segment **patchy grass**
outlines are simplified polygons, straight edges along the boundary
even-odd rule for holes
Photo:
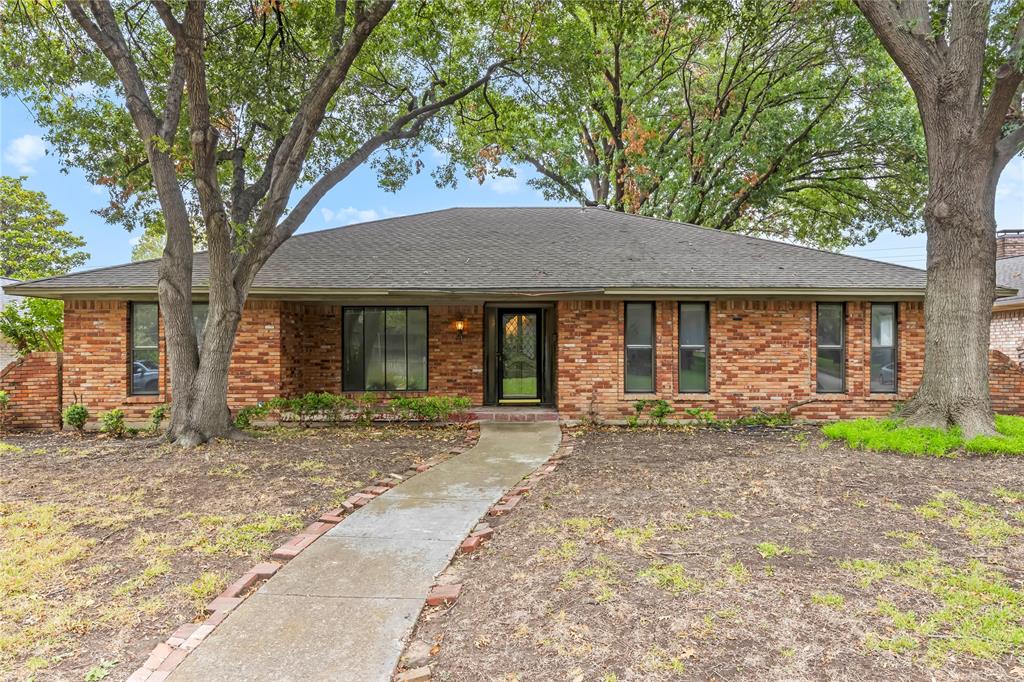
[[[995,425],[1000,436],[980,436],[965,442],[958,427],[947,430],[904,426],[899,419],[862,419],[837,422],[823,426],[822,431],[829,439],[845,441],[850,447],[875,451],[892,452],[915,456],[954,457],[961,451],[982,455],[1015,455],[1024,454],[1024,417],[1005,415],[995,415]]]
[[[552,474],[538,483],[513,513],[494,519],[495,536],[481,551],[456,558],[451,572],[465,587],[456,605],[423,612],[413,637],[440,648],[431,659],[432,676],[440,680],[747,680],[1016,679],[1024,658],[1024,552],[1024,458],[915,458],[851,448],[823,437],[817,428],[732,428],[654,430],[598,429],[570,431],[575,452]]]
[[[259,433],[255,441],[214,443],[186,453],[148,437],[120,440],[70,434],[7,436],[0,455],[0,672],[0,680],[80,680],[123,679],[143,662],[152,648],[179,625],[197,617],[211,598],[295,531],[367,481],[463,446],[463,430],[395,426],[384,428],[295,429]]]

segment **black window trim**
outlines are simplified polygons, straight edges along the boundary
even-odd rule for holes
[[[657,325],[657,307],[654,301],[625,301],[623,307],[623,393],[628,394],[650,395],[657,393],[657,337],[656,333]],[[628,350],[632,348],[651,348],[651,388],[647,390],[631,390],[627,388],[628,364]],[[651,307],[651,345],[629,344],[627,339],[628,323],[628,309],[631,304],[645,304]]]
[[[343,393],[365,392],[378,393],[421,393],[428,392],[430,388],[430,321],[429,306],[405,305],[363,305],[361,306],[342,306],[341,319],[341,340],[340,349],[342,366],[341,379],[341,388]],[[366,360],[367,356],[365,341],[365,310],[378,308],[386,311],[390,309],[399,309],[407,311],[415,309],[424,311],[426,324],[425,335],[426,339],[425,358],[426,379],[425,388],[408,389],[366,389]],[[345,349],[345,314],[347,310],[362,310],[363,362],[363,386],[359,388],[349,388],[345,386],[345,373],[344,369]],[[407,385],[408,383],[408,365],[409,355],[408,332],[408,314],[406,314],[405,321],[406,328],[405,333],[406,341],[405,348]],[[387,358],[385,333],[385,347],[384,351],[385,365],[385,385],[386,383],[386,368]]]
[[[682,394],[707,394],[711,392],[710,379],[711,364],[710,345],[710,301],[680,301],[677,308],[678,324],[678,368],[677,372],[678,392]],[[701,390],[684,390],[682,384],[682,354],[684,350],[696,350],[703,349],[705,354],[705,388]],[[683,344],[683,323],[682,306],[687,305],[693,305],[700,304],[704,309],[704,345]]]
[[[815,392],[819,394],[827,394],[834,395],[847,393],[847,367],[846,363],[847,343],[846,327],[847,321],[847,310],[845,302],[820,301],[816,303],[815,316]],[[841,387],[834,391],[824,391],[819,388],[817,379],[818,365],[818,352],[821,348],[834,349],[840,349],[840,355]],[[818,344],[818,327],[820,315],[821,306],[839,306],[841,309],[840,346],[824,345]]]
[[[871,302],[869,319],[868,323],[869,359],[868,363],[869,369],[868,383],[869,393],[881,395],[890,395],[899,393],[899,370],[900,366],[899,357],[900,340],[899,336],[900,325],[899,304],[895,302]],[[873,327],[873,313],[875,305],[891,306],[893,311],[893,345],[891,346],[893,353],[894,375],[893,390],[877,391],[873,390],[871,386],[871,368],[870,353],[874,348],[872,335]]]
[[[154,301],[130,301],[128,315],[128,344],[129,348],[128,379],[128,396],[160,396],[160,369],[159,365],[160,351],[160,336],[159,332],[160,318],[159,304]],[[134,384],[135,354],[137,349],[151,350],[155,347],[137,347],[135,343],[134,325],[137,305],[152,305],[156,311],[157,319],[157,342],[155,348],[157,352],[157,388],[152,391],[135,391]]]

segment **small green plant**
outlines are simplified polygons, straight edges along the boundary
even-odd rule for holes
[[[649,419],[651,423],[657,426],[664,426],[668,415],[674,412],[674,408],[664,399],[650,401],[651,409]]]
[[[825,436],[831,439],[845,441],[850,447],[877,451],[886,451],[915,456],[956,457],[959,450],[975,454],[1024,455],[1024,417],[1005,415],[995,415],[995,426],[1000,436],[980,436],[965,442],[959,428],[944,429],[905,426],[901,419],[863,419],[837,422],[824,426],[822,430]]]
[[[4,432],[8,421],[11,402],[10,396],[8,392],[4,390],[0,390],[0,432]]]
[[[472,403],[469,398],[463,397],[435,396],[411,397],[398,397],[391,398],[387,408],[399,419],[403,421],[416,420],[434,422],[451,420],[462,415],[470,408]]]
[[[124,414],[122,410],[116,408],[100,414],[101,431],[115,438],[123,438],[127,432],[127,428],[124,419]]]
[[[677,596],[684,592],[699,592],[702,588],[701,582],[687,575],[684,565],[676,563],[655,562],[639,573],[639,577],[653,580],[659,587],[668,591]]]
[[[700,424],[705,426],[714,424],[716,421],[714,412],[698,407],[684,409],[684,413],[692,420]]]
[[[76,402],[66,407],[63,411],[62,415],[64,423],[70,425],[78,431],[82,432],[89,418],[89,412],[84,404]]]
[[[362,425],[370,425],[377,416],[382,400],[378,394],[371,392],[364,392],[358,400],[356,422]]]
[[[811,600],[813,604],[824,606],[835,609],[839,609],[843,607],[845,603],[844,595],[833,593],[824,593],[816,592],[812,594]]]
[[[165,403],[160,405],[154,406],[150,412],[150,424],[149,431],[152,433],[159,433],[162,423],[167,416],[168,407]]]
[[[237,428],[242,429],[251,428],[254,420],[265,416],[270,412],[270,407],[268,403],[260,402],[255,405],[247,406],[239,410],[235,415],[234,424]]]
[[[755,547],[763,559],[769,559],[777,557],[787,557],[793,555],[793,549],[790,547],[770,542],[762,542]]]
[[[114,667],[118,666],[118,661],[112,661],[104,660],[99,664],[94,666],[87,671],[84,677],[85,682],[99,682],[99,681],[107,678]]]
[[[211,572],[204,572],[191,583],[180,587],[181,592],[191,601],[198,613],[203,613],[207,603],[214,596],[222,591],[226,585],[226,579],[221,573]]]
[[[639,418],[635,415],[629,415],[626,419],[627,426],[631,429],[636,429],[639,425]]]

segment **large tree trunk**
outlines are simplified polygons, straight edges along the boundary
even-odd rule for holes
[[[237,296],[231,302],[211,302],[206,325],[204,329],[201,358],[186,385],[179,389],[177,380],[172,397],[172,416],[166,438],[179,445],[189,447],[217,438],[240,438],[244,435],[234,427],[232,416],[227,404],[227,394],[230,363],[234,340],[241,317],[242,303]],[[173,356],[170,338],[167,340],[168,353]],[[188,355],[185,349],[179,349],[178,356]],[[188,339],[180,339],[179,343],[187,344]]]
[[[991,311],[995,295],[995,234],[994,197],[998,178],[991,141],[979,140],[974,122],[953,114],[941,104],[927,111],[922,107],[929,149],[930,185],[925,210],[927,237],[927,288],[925,309],[926,339],[924,371],[919,391],[903,410],[908,424],[941,428],[958,425],[966,438],[995,434],[990,400],[988,363]]]

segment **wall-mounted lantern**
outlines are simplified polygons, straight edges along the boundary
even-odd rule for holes
[[[457,335],[460,340],[463,339],[465,327],[465,320],[459,319],[461,320],[456,320],[454,324]]]

